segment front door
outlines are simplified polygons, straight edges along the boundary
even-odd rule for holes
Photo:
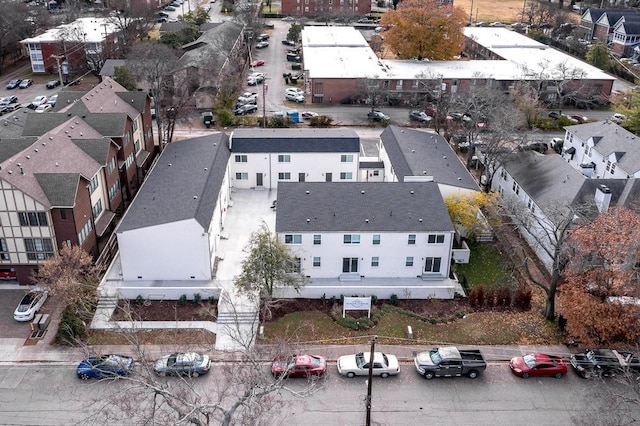
[[[332,173],[325,173],[326,178],[326,182],[332,182]]]
[[[343,258],[343,273],[357,273],[358,271],[358,258]]]
[[[305,178],[306,174],[304,173],[299,173],[299,182],[305,182]]]
[[[257,173],[256,176],[256,186],[263,186],[263,177],[262,173]]]

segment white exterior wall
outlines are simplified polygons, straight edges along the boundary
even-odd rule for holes
[[[331,173],[333,182],[355,182],[358,178],[358,165],[359,157],[358,153],[314,153],[232,153],[230,160],[230,177],[231,186],[245,189],[257,187],[257,174],[262,173],[263,188],[276,189],[279,179],[279,173],[289,173],[291,178],[286,181],[299,182],[299,173],[305,173],[304,181],[311,182],[324,182],[327,178],[326,174]],[[341,162],[341,155],[351,155],[354,160],[350,162]],[[279,155],[290,155],[290,162],[279,162]],[[237,179],[236,173],[247,173],[247,180],[242,180]],[[340,173],[351,173],[351,179],[340,179]],[[236,156],[246,156],[247,162],[236,162]]]
[[[332,233],[318,233],[302,233],[302,244],[288,244],[286,245],[300,256],[304,274],[313,278],[336,278],[343,274],[343,258],[358,258],[358,275],[366,277],[394,278],[403,277],[417,277],[423,274],[425,258],[430,257],[441,257],[441,263],[440,272],[432,275],[444,278],[448,277],[452,245],[452,232],[440,232],[436,234],[445,234],[444,243],[440,244],[427,244],[427,234],[405,233],[384,233],[380,232],[360,233],[360,244],[347,244],[343,243],[343,237],[348,232]],[[416,241],[415,245],[408,244],[408,234],[416,234]],[[321,245],[313,245],[314,234],[321,235]],[[313,267],[313,257],[320,257],[321,261],[320,267]],[[380,245],[374,245],[372,237],[376,234],[380,234]],[[371,266],[372,259],[376,255],[379,259],[379,267]],[[413,257],[413,266],[406,266],[406,259],[409,255]],[[279,237],[283,242],[285,233],[280,233]]]
[[[640,177],[640,172],[631,174],[620,168],[617,163],[613,174],[607,171],[607,161],[610,160],[615,164],[615,154],[612,154],[608,157],[604,158],[602,154],[597,151],[597,146],[594,146],[593,139],[582,140],[571,133],[567,132],[564,143],[562,157],[575,169],[581,172],[580,164],[585,163],[595,163],[595,168],[591,178],[614,179],[627,179],[630,175],[632,179]],[[576,150],[573,156],[565,151],[572,147]]]
[[[24,240],[26,238],[33,238],[50,239],[54,256],[57,252],[57,245],[53,226],[49,209],[44,206],[14,187],[4,180],[0,180],[0,237],[4,239],[7,246],[7,259],[0,259],[0,264],[36,264],[45,259],[29,260],[26,251]],[[47,226],[21,226],[18,214],[20,212],[37,212],[46,214],[47,222]]]
[[[129,281],[142,280],[146,281],[155,280],[210,280],[212,273],[209,234],[193,219],[171,223],[123,232],[117,234],[122,263],[123,279]]]
[[[384,182],[397,182],[398,180],[388,155],[381,141],[378,145],[379,151],[380,161],[382,161],[384,165]]]
[[[210,257],[217,255],[222,231],[223,233],[224,223],[229,205],[230,194],[229,191],[229,169],[228,166],[222,181],[220,190],[208,232],[210,236],[209,249]]]

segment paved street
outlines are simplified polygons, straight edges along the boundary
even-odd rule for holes
[[[423,380],[413,369],[413,365],[403,365],[401,375],[385,379],[374,378],[372,398],[372,425],[422,425],[427,424],[472,425],[568,425],[581,423],[575,416],[596,407],[590,397],[597,394],[598,382],[580,379],[572,372],[563,379],[521,379],[512,375],[505,364],[491,364],[485,374],[474,380],[466,378]],[[75,365],[35,365],[24,366],[0,366],[0,424],[25,425],[97,425],[112,424],[125,425],[134,424],[136,411],[132,410],[109,421],[103,415],[104,406],[113,408],[113,400],[125,398],[142,404],[141,395],[134,390],[122,391],[133,387],[125,380],[99,382],[92,380],[84,383],[75,377]],[[347,379],[338,375],[333,364],[326,378],[321,380],[319,392],[307,398],[299,398],[286,391],[281,392],[286,404],[266,419],[265,425],[362,425],[365,419],[364,400],[366,393],[366,378]],[[215,400],[216,388],[224,374],[224,368],[216,364],[209,375],[196,379],[196,389],[204,392],[209,401]],[[296,379],[289,382],[288,387],[295,391],[305,388],[306,381]],[[640,420],[640,412],[636,411],[627,417],[629,423]],[[592,418],[596,424],[602,424],[603,419]],[[167,377],[167,381],[179,380]]]

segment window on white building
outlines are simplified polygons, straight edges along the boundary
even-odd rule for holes
[[[441,262],[441,258],[433,257],[427,257],[425,261],[425,272],[440,272]]]
[[[343,240],[344,244],[359,244],[360,242],[360,235],[358,234],[344,234],[343,236]]]
[[[344,154],[342,155],[341,156],[341,162],[344,163],[349,163],[353,162],[354,158],[355,157],[351,154]]]
[[[340,175],[340,179],[343,180],[352,180],[352,172],[341,172]]]
[[[278,155],[278,162],[281,163],[287,163],[291,162],[291,156],[287,154],[282,154]]]
[[[247,163],[248,159],[247,155],[235,155],[235,162],[238,163]]]
[[[282,172],[278,173],[278,179],[281,180],[290,180],[291,178],[291,174],[288,172]]]
[[[321,245],[321,234],[314,234],[313,237],[313,244],[316,245]]]
[[[443,235],[445,234],[429,234],[428,237],[428,244],[440,244],[444,243],[445,236]]]
[[[409,234],[408,237],[408,244],[411,245],[415,245],[416,243],[416,235],[414,234]]]
[[[237,172],[235,175],[236,180],[248,180],[248,173],[246,172]]]
[[[313,257],[313,267],[320,267],[321,265],[321,258],[319,257]]]
[[[380,234],[374,234],[373,237],[373,245],[380,245],[380,243],[381,239]]]
[[[374,267],[378,267],[379,265],[379,257],[377,256],[371,258],[371,266]]]
[[[405,264],[405,266],[410,267],[412,267],[413,266],[414,258],[410,256],[408,257],[406,257]]]
[[[302,235],[300,234],[285,234],[285,244],[301,244],[302,242]]]

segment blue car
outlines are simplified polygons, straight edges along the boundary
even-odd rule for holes
[[[130,374],[134,366],[134,362],[131,357],[121,355],[110,354],[106,355],[102,355],[86,358],[78,365],[77,372],[78,379],[87,380],[90,378],[110,378],[118,376],[125,376]]]

